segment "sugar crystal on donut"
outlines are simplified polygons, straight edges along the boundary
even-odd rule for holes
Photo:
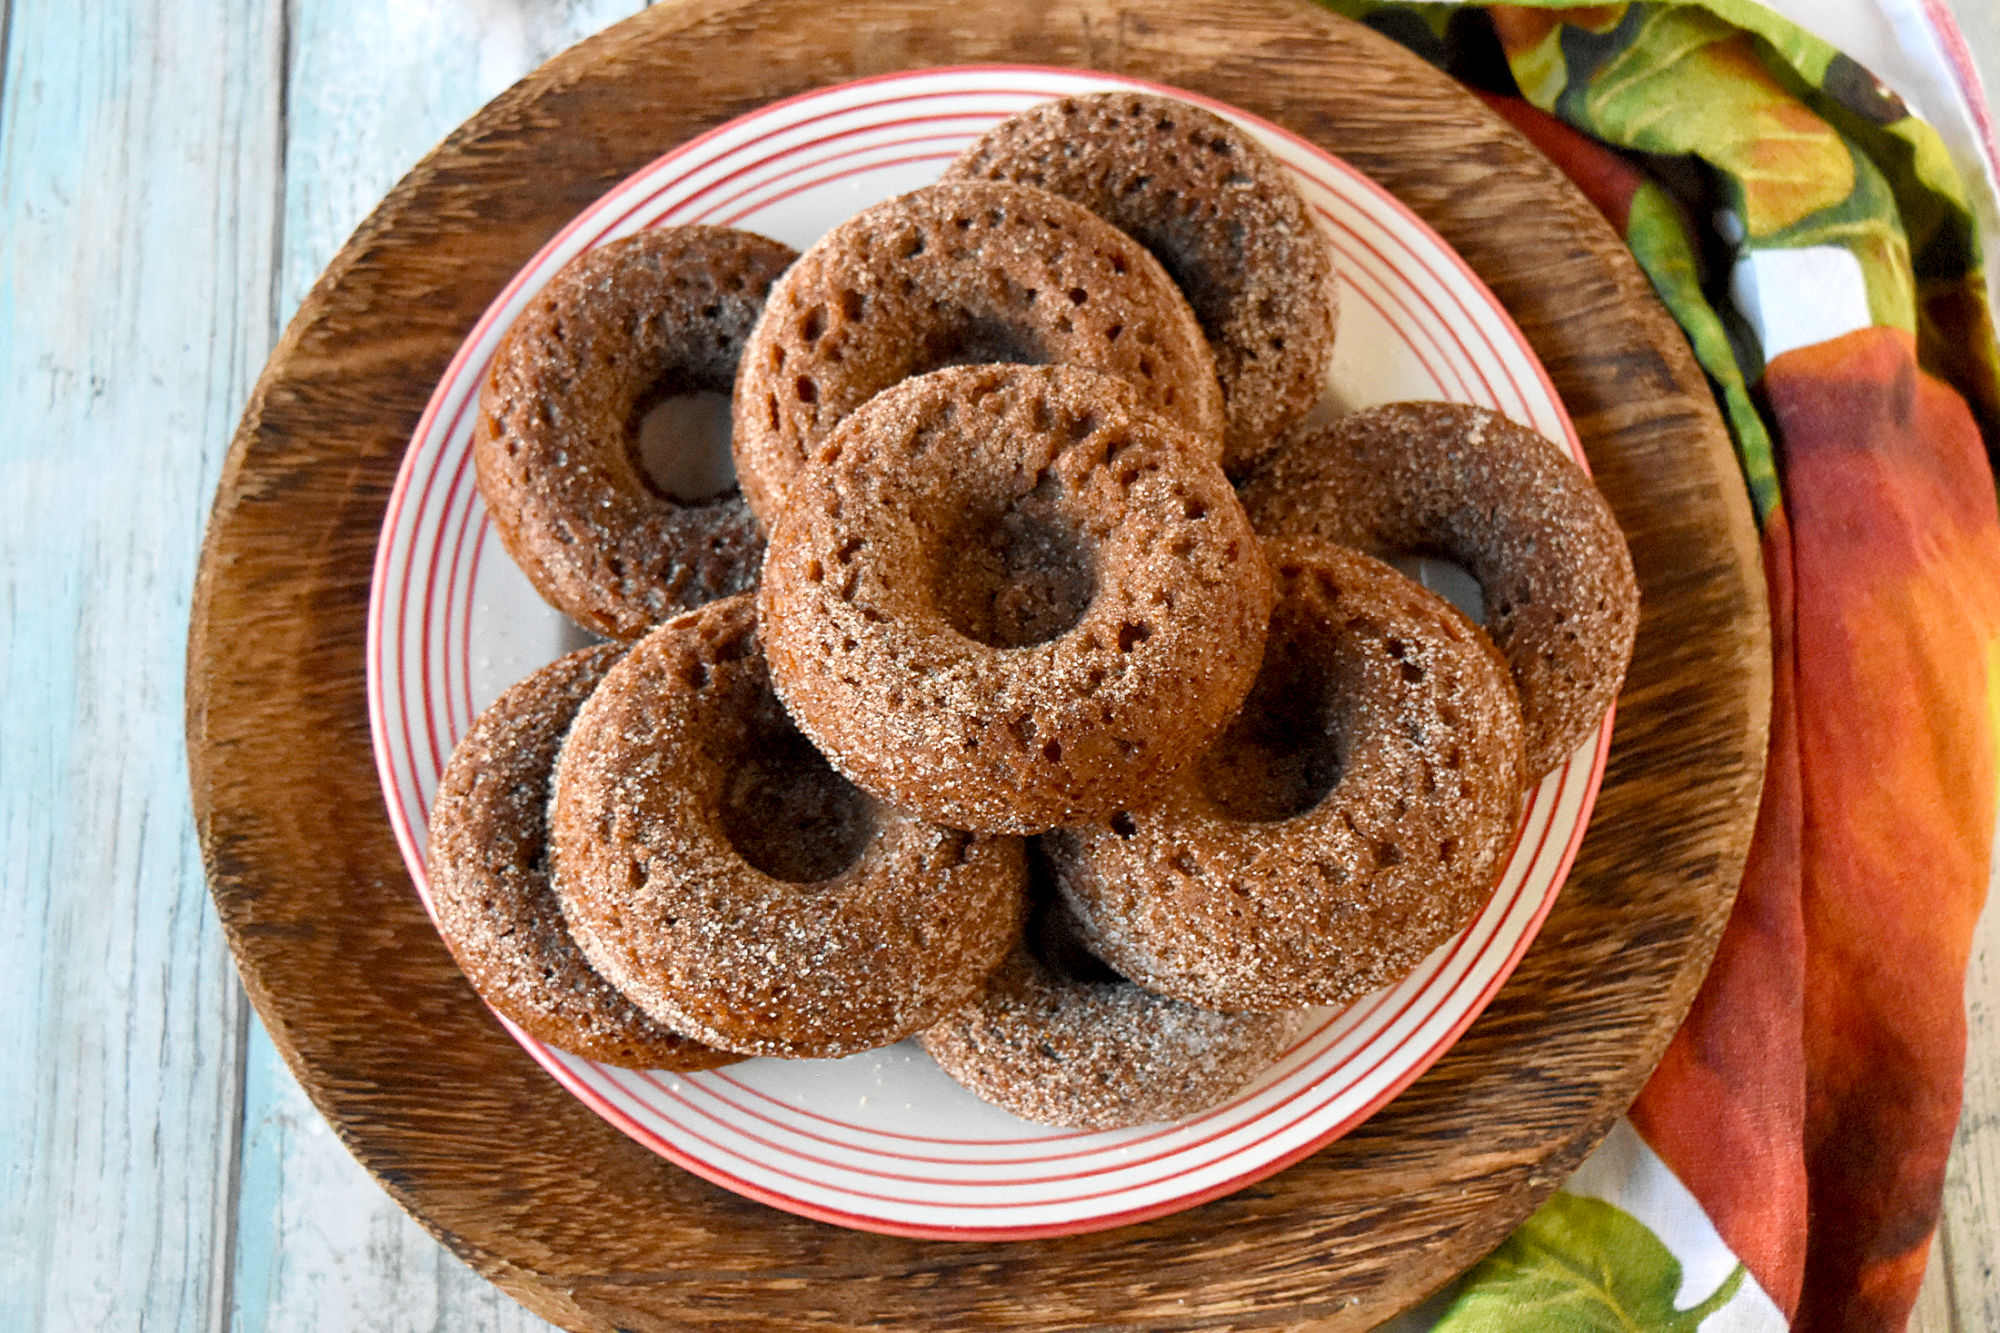
[[[426,862],[433,913],[441,936],[473,986],[492,1008],[541,1041],[575,1054],[621,1066],[691,1070],[729,1063],[735,1056],[708,1047],[653,1020],[588,965],[564,921],[547,854],[548,790],[560,745],[577,711],[624,651],[620,645],[603,645],[566,655],[513,686],[477,717],[450,756],[431,811]]]
[[[651,479],[640,455],[640,423],[649,408],[670,397],[732,390],[740,352],[772,283],[796,256],[787,246],[754,234],[720,227],[692,226],[651,229],[586,252],[562,268],[513,321],[482,387],[473,445],[478,484],[503,545],[543,597],[579,623],[608,637],[631,639],[669,616],[753,585],[761,552],[761,533],[742,496],[734,489],[712,496],[675,496]]]
[[[1126,90],[1074,96],[1036,105],[991,128],[947,170],[946,180],[997,180],[1033,186],[1079,202],[1143,244],[1179,284],[1209,342],[1226,402],[1224,465],[1236,476],[1316,405],[1325,392],[1338,312],[1332,252],[1286,169],[1248,133],[1217,115],[1174,97]]]
[[[1043,840],[1089,947],[1120,973],[1149,988],[1204,1007],[1268,1011],[1341,1003],[1396,981],[1470,920],[1489,895],[1512,841],[1523,793],[1522,713],[1503,659],[1480,629],[1444,601],[1379,561],[1331,544],[1298,539],[1270,550],[1280,589],[1263,671],[1242,714],[1217,745],[1177,776],[1163,799],[1092,826],[1060,830]]]
[[[1565,762],[1595,731],[1622,684],[1638,630],[1639,596],[1631,558],[1616,518],[1590,479],[1555,442],[1487,408],[1439,402],[1404,402],[1368,408],[1298,433],[1265,459],[1243,485],[1243,500],[1259,533],[1267,537],[1313,536],[1381,555],[1439,555],[1463,566],[1482,586],[1485,629],[1509,661],[1526,717],[1529,772],[1536,777]]]
[[[948,1075],[981,1098],[1035,1123],[1103,1130],[1177,1119],[1215,1106],[1267,1068],[1306,1027],[1308,1014],[1219,1013],[1151,992],[1120,977],[1083,948],[1071,915],[1050,886],[1037,888],[1029,930],[973,1002],[920,1035],[921,1045]]]
[[[1081,365],[1126,380],[1147,407],[1176,419],[1214,454],[1220,450],[1224,408],[1211,352],[1183,295],[1144,247],[1077,203],[1026,186],[976,181],[927,187],[868,208],[824,235],[777,284],[746,349],[735,392],[734,445],[738,475],[752,508],[768,524],[775,522],[798,471],[847,413],[906,377],[948,366],[997,362]]]
[[[1078,368],[997,365],[948,369],[903,382],[853,413],[814,454],[772,536],[758,602],[774,685],[804,732],[844,774],[878,797],[953,827],[1026,833],[1098,818],[1154,794],[1228,723],[1256,676],[1272,594],[1262,552],[1211,449],[1145,407],[1123,382]]]
[[[563,915],[592,965],[655,1018],[723,1050],[792,1058],[835,1057],[898,1041],[968,1001],[1017,938],[1025,903],[1020,840],[944,829],[856,792],[797,737],[769,687],[750,597],[739,594],[668,622],[638,642],[581,709],[558,762],[550,823]]]

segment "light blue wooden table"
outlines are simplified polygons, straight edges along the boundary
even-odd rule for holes
[[[460,1265],[399,1212],[341,1149],[276,1058],[241,992],[205,891],[187,795],[181,714],[186,621],[199,541],[225,446],[250,386],[285,321],[354,224],[437,139],[543,58],[640,7],[631,0],[282,0],[0,0],[0,924],[0,1330],[522,1330],[547,1328]],[[2000,966],[1990,913],[1974,974],[1974,1046],[1966,1120],[1948,1189],[1946,1229],[1915,1329],[2000,1329]],[[1992,0],[1957,0],[1976,51],[2000,60],[2000,17]]]

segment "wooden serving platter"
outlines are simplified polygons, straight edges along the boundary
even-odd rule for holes
[[[308,297],[260,380],[230,452],[203,554],[190,642],[188,730],[193,794],[210,883],[247,988],[282,1054],[345,1143],[401,1204],[466,1260],[536,1311],[575,1329],[729,1327],[1365,1327],[1412,1303],[1480,1256],[1561,1181],[1631,1101],[1693,997],[1732,899],[1755,817],[1769,704],[1768,644],[1755,534],[1730,446],[1693,357],[1614,234],[1551,165],[1452,82],[1368,30],[1286,0],[991,0],[974,13],[902,0],[698,0],[660,5],[556,59],[480,112],[412,172],[353,237]],[[605,189],[675,144],[762,103],[817,86],[904,68],[993,61],[1072,65],[1135,75],[1200,92],[1285,125],[1368,172],[1441,233],[1506,304],[1547,367],[1630,539],[1645,601],[1641,634],[1594,820],[1569,884],[1508,986],[1433,1071],[1357,1131],[1273,1179],[1192,1210],[1120,1230],[1045,1240],[971,1244],[865,1235],[777,1212],[707,1185],[636,1146],[567,1095],[505,1035],[462,980],[424,916],[385,820],[370,743],[362,667],[371,565],[387,496],[427,395],[482,309],[538,247]]]

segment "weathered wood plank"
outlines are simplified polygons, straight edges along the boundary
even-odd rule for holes
[[[420,1333],[534,1333],[551,1328],[447,1252],[402,1212],[343,1148],[280,1061],[260,1027],[251,1033],[245,1083],[246,1121],[231,1329],[236,1333]]]
[[[1996,866],[1987,905],[1975,937],[1967,983],[1968,1053],[1964,1108],[1946,1179],[1942,1243],[1932,1262],[1943,1278],[1954,1320],[1950,1333],[2000,1328],[2000,1209],[2000,866]],[[1990,98],[2000,91],[2000,6],[1989,0],[1947,0],[1965,36]]]
[[[1975,936],[1967,983],[1968,1026],[1969,1032],[1964,1105],[1945,1184],[1945,1242],[1932,1264],[1942,1263],[1960,1329],[2000,1329],[2000,906],[2000,878],[1996,881]]]
[[[182,662],[199,535],[234,418],[271,345],[281,53],[268,5],[226,0],[21,0],[9,6],[0,115],[0,554],[0,906],[0,1003],[9,1035],[0,1045],[0,1328],[220,1328],[227,1301],[226,1247],[236,1145],[244,1003],[204,885],[188,804],[181,718]]]
[[[534,67],[583,38],[647,6],[642,0],[474,0],[452,5],[413,5],[404,0],[293,0],[291,24],[285,196],[285,242],[281,263],[281,290],[287,319],[349,234],[404,174],[445,135]]]
[[[291,11],[283,248],[279,261],[281,307],[288,318],[349,234],[404,173],[443,136],[535,65],[595,31],[643,7],[639,0],[573,0],[558,4],[489,0],[454,6],[413,6],[400,0],[297,0]],[[341,1147],[259,1031],[249,1043],[233,1326],[243,1333],[312,1333],[316,1330],[480,1330],[484,1333],[529,1333],[551,1327],[457,1261],[394,1204]]]

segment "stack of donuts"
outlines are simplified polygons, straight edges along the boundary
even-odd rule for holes
[[[484,385],[474,448],[480,486],[503,544],[551,604],[609,641],[550,663],[480,715],[450,760],[431,816],[428,876],[438,928],[479,994],[535,1038],[598,1061],[687,1071],[749,1056],[833,1058],[915,1037],[945,1071],[983,1098],[1041,1122],[1097,1129],[1176,1118],[1222,1100],[1283,1052],[1309,1011],[1391,984],[1478,913],[1506,859],[1525,790],[1593,733],[1621,683],[1637,620],[1633,570],[1615,521],[1583,473],[1552,442],[1480,408],[1409,402],[1321,420],[1336,313],[1330,253],[1283,168],[1228,121],[1166,97],[1120,93],[1045,103],[995,127],[932,186],[864,210],[804,252],[722,227],[659,228],[587,253],[562,270],[512,325]],[[738,489],[698,503],[675,500],[641,466],[637,422],[663,397],[729,392]],[[1378,558],[1403,553],[1456,560],[1482,587],[1483,628]]]

